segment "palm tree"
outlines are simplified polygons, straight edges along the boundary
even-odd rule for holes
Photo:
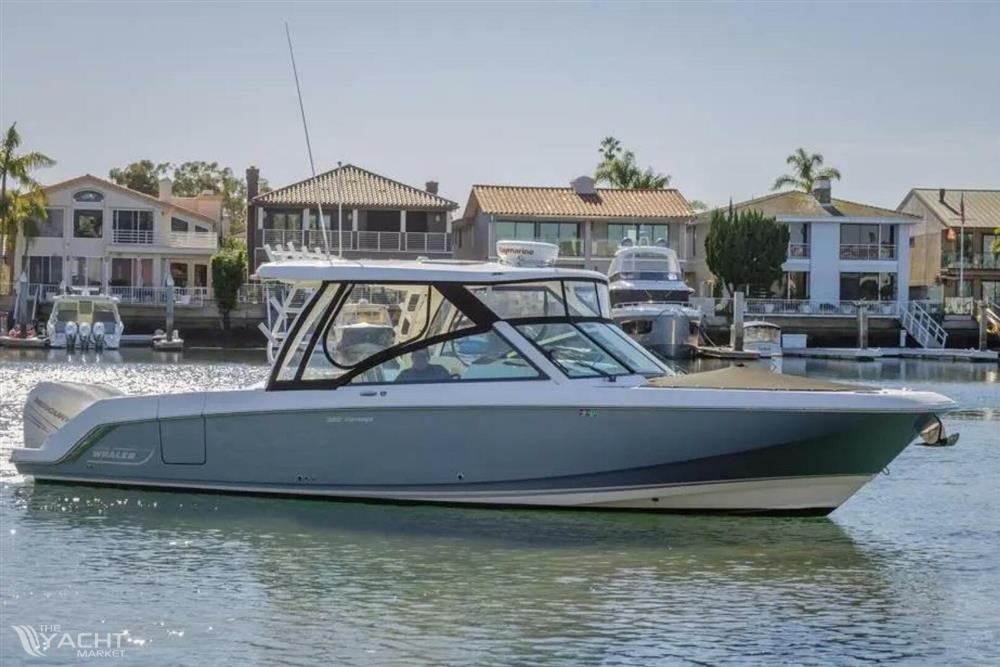
[[[602,140],[599,150],[605,162],[611,160],[620,155],[622,148],[621,142],[616,138],[612,136],[609,136]]]
[[[627,189],[661,189],[669,186],[671,176],[654,172],[651,167],[644,170],[637,167],[635,155],[632,151],[624,150],[619,140],[609,136],[602,141],[599,150],[603,158],[602,162],[598,165],[595,171],[595,181],[609,184],[613,187]]]
[[[46,155],[35,151],[18,155],[17,150],[22,142],[15,123],[8,128],[0,144],[0,233],[4,237],[0,266],[12,266],[7,261],[8,255],[12,258],[18,231],[27,224],[24,216],[33,211],[36,215],[39,209],[44,218],[44,194],[41,190],[41,185],[30,176],[33,170],[54,165],[55,161]],[[8,180],[13,188],[8,197]]]
[[[789,186],[805,192],[812,192],[815,180],[822,178],[841,180],[841,173],[838,169],[831,167],[822,167],[824,159],[822,155],[817,153],[809,154],[802,148],[798,148],[794,153],[788,156],[786,160],[787,164],[794,167],[794,175],[787,174],[778,177],[772,186],[772,190],[778,190]]]

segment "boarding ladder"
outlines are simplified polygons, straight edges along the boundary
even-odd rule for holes
[[[939,349],[944,348],[947,337],[947,332],[937,321],[933,319],[929,312],[916,302],[909,302],[900,311],[900,321],[902,326],[921,347],[931,349]]]
[[[283,342],[288,335],[296,318],[311,298],[315,290],[310,287],[302,287],[293,283],[265,282],[265,300],[267,316],[267,324],[259,323],[258,327],[267,339],[266,351],[269,362],[273,364]],[[291,242],[284,247],[280,246],[272,247],[265,244],[264,248],[269,261],[277,261],[299,259],[314,259],[320,251],[297,250]]]

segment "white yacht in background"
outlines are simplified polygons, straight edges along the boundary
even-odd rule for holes
[[[92,349],[99,351],[106,349],[118,349],[124,329],[117,307],[118,299],[110,296],[90,293],[86,290],[74,293],[61,294],[54,297],[51,313],[46,328],[51,347],[83,350]]]
[[[610,292],[613,318],[634,340],[664,359],[685,358],[694,356],[700,342],[702,315],[700,311],[687,306],[692,289],[685,284],[676,252],[661,242],[656,245],[634,245],[630,239],[624,239],[609,268]]]
[[[10,456],[18,470],[38,481],[404,502],[696,512],[825,514],[836,508],[889,464],[921,432],[940,435],[939,413],[954,409],[954,402],[935,393],[865,388],[737,368],[678,376],[626,335],[612,321],[607,279],[597,272],[526,263],[530,246],[514,254],[521,264],[383,260],[352,261],[293,253],[257,269],[260,277],[314,290],[281,345],[263,388],[131,396],[109,386],[43,381],[30,392],[24,408],[24,443]],[[390,311],[406,311],[407,331],[355,337],[343,332],[357,320],[362,300],[378,293]]]

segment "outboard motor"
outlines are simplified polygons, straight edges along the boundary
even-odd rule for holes
[[[91,329],[90,323],[84,322],[79,325],[79,338],[81,351],[88,349],[90,343]]]
[[[103,351],[105,344],[105,324],[102,322],[98,322],[93,325],[92,336],[95,350],[99,352]]]
[[[78,324],[74,321],[70,321],[66,323],[65,328],[66,345],[67,349],[71,351],[75,349],[78,341]]]

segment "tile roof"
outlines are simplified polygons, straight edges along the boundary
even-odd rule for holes
[[[470,207],[474,197],[481,213],[533,217],[601,218],[690,218],[694,213],[687,201],[677,189],[626,189],[596,188],[594,194],[579,194],[571,187],[548,187],[481,185],[474,185],[470,199]],[[467,209],[466,217],[474,213]]]
[[[305,180],[260,195],[253,199],[255,203],[267,205],[297,205],[308,206],[316,203],[316,191],[318,186],[321,203],[325,206],[336,206],[339,202],[346,206],[385,208],[453,210],[458,207],[457,203],[431,193],[382,176],[353,165],[347,164]]]
[[[168,202],[147,194],[89,174],[70,179],[45,186],[41,189],[47,193],[63,189],[87,182],[96,183],[100,186],[112,189],[162,207],[176,209],[188,216],[217,225],[221,221],[172,201]]]
[[[888,218],[916,222],[918,218],[909,214],[890,209],[833,198],[830,205],[823,205],[810,193],[799,191],[785,191],[733,204],[735,210],[756,210],[767,216],[798,218],[813,218],[817,219],[841,217],[856,218]],[[704,221],[711,217],[711,210],[700,215]]]
[[[916,196],[926,208],[937,217],[942,224],[949,226],[960,226],[960,202],[964,196],[966,219],[966,226],[973,227],[995,228],[1000,226],[1000,189],[945,189],[944,203],[940,202],[939,189],[921,188],[912,190],[900,206],[901,209],[911,195]]]

